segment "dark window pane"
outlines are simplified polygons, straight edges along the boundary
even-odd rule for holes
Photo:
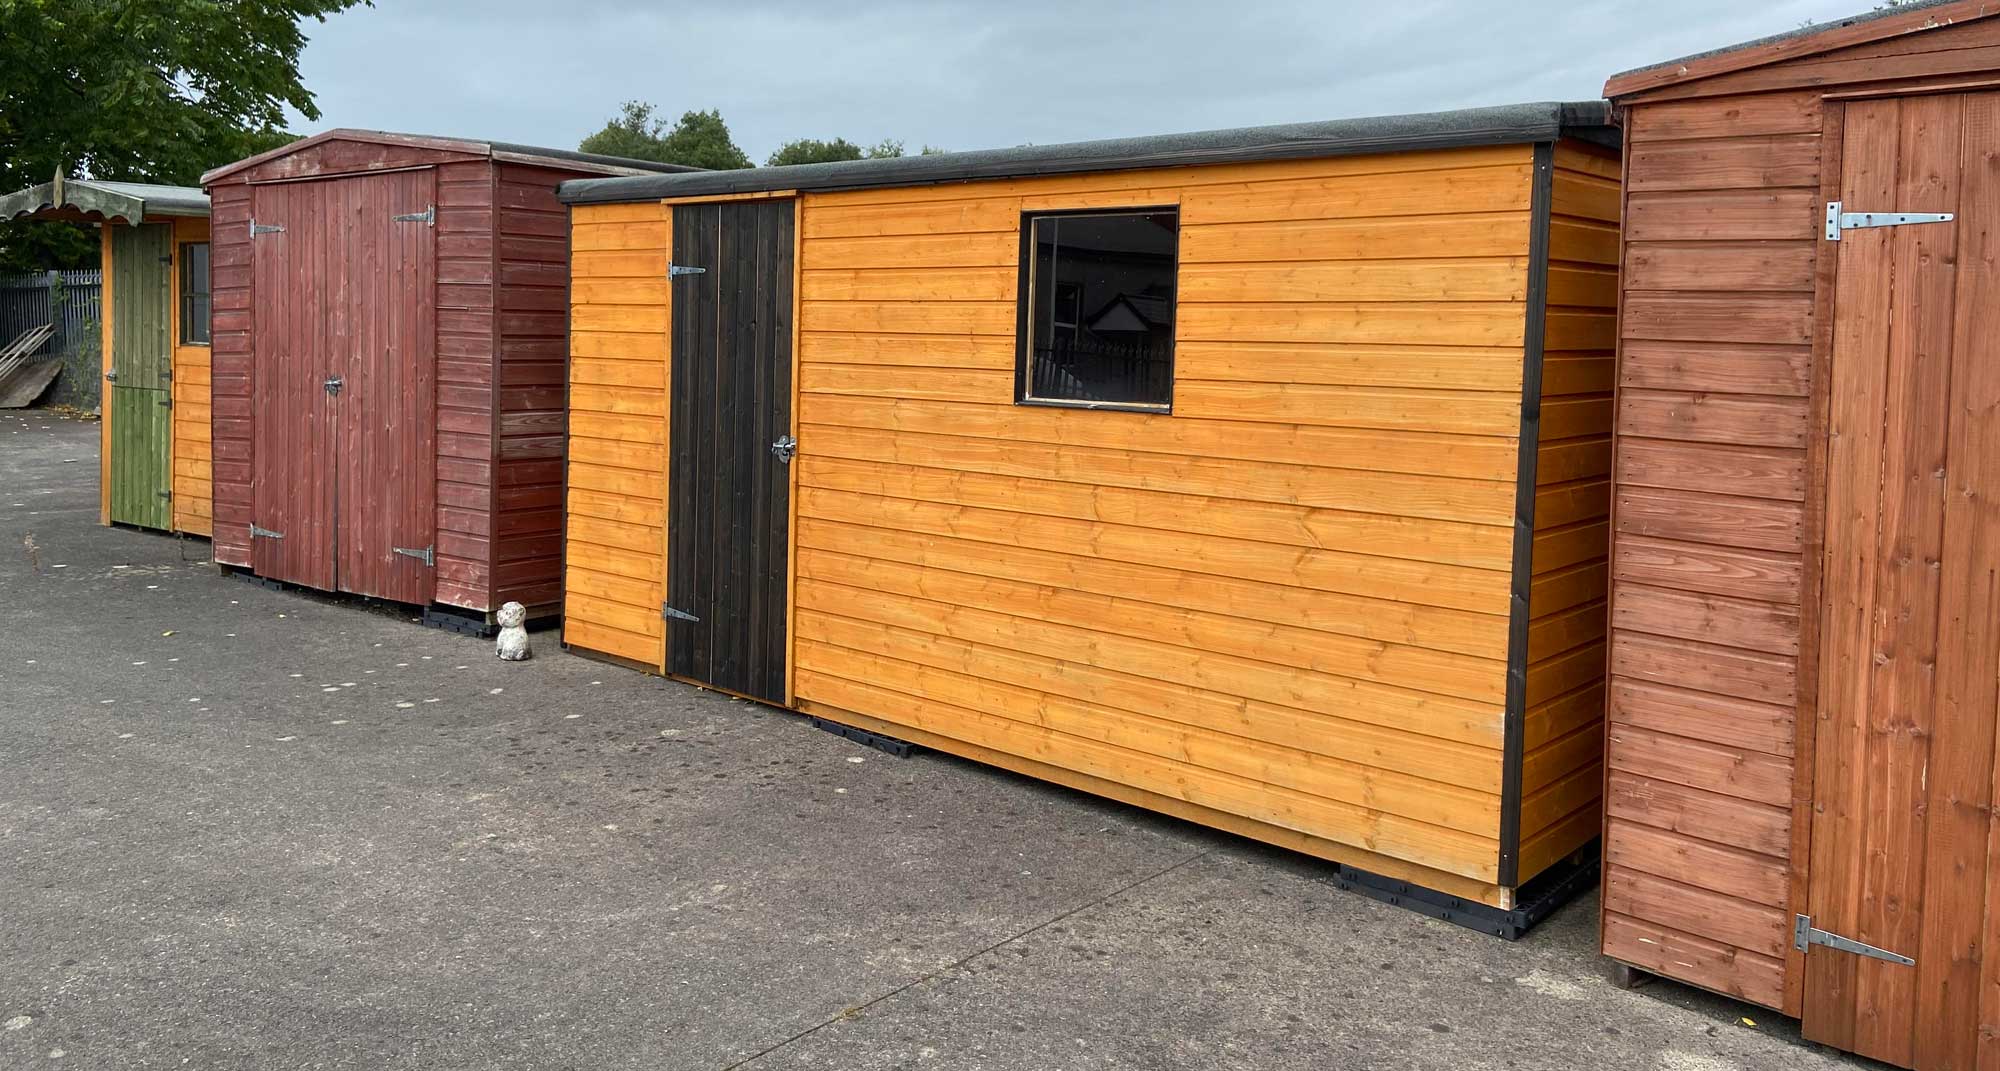
[[[210,243],[189,243],[181,246],[181,343],[191,345],[210,343]]]
[[[1031,216],[1032,263],[1023,267],[1029,274],[1024,399],[1119,405],[1167,406],[1170,402],[1177,239],[1177,212],[1142,212]]]

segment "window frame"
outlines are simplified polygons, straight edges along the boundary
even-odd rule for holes
[[[211,239],[178,241],[175,248],[176,345],[186,347],[212,347],[213,279],[213,244]],[[204,339],[196,340],[190,338],[188,308],[191,291],[188,284],[191,271],[190,248],[199,245],[208,249],[206,287],[201,293],[205,294],[210,317],[204,325]]]
[[[1014,405],[1023,406],[1172,415],[1176,380],[1179,320],[1180,274],[1180,203],[1143,205],[1041,209],[1020,213]],[[1036,397],[1031,395],[1035,284],[1035,225],[1036,220],[1101,216],[1135,216],[1169,214],[1175,217],[1174,261],[1172,270],[1174,327],[1167,354],[1167,397],[1165,402],[1106,402]]]

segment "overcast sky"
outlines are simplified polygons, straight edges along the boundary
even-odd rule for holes
[[[1151,4],[1076,0],[834,0],[738,0],[670,3],[606,0],[380,0],[308,27],[302,71],[324,114],[318,122],[297,121],[300,134],[344,125],[572,148],[630,99],[651,101],[673,117],[688,109],[719,108],[742,148],[759,163],[777,145],[798,136],[969,149],[1557,99],[1595,99],[1610,73],[1853,14],[1858,0],[1520,0],[1512,4],[1433,0],[1160,0]]]

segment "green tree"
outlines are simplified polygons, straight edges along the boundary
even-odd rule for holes
[[[287,106],[312,121],[321,115],[298,73],[298,58],[307,40],[300,24],[354,7],[353,0],[0,0],[0,171],[0,192],[49,181],[58,170],[85,177],[193,185],[204,171],[289,139],[282,130]],[[94,258],[95,242],[73,225],[0,226],[0,270],[77,266]]]
[[[734,142],[726,123],[717,110],[685,112],[670,128],[651,103],[630,100],[621,105],[621,114],[608,122],[601,130],[583,138],[579,145],[580,151],[713,169],[735,169],[751,167],[751,161]]]
[[[905,155],[904,143],[896,139],[885,139],[873,146],[864,148],[840,137],[828,141],[813,139],[798,139],[784,144],[767,159],[767,166],[775,166],[868,159],[897,158]],[[936,155],[944,151],[926,144],[921,150],[921,155]]]

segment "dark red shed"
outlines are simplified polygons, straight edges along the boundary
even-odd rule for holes
[[[561,595],[567,260],[566,217],[554,190],[565,179],[687,168],[491,142],[342,129],[326,132],[212,171],[202,178],[213,202],[213,314],[214,556],[217,563],[303,586],[486,614],[510,600],[554,612]]]

